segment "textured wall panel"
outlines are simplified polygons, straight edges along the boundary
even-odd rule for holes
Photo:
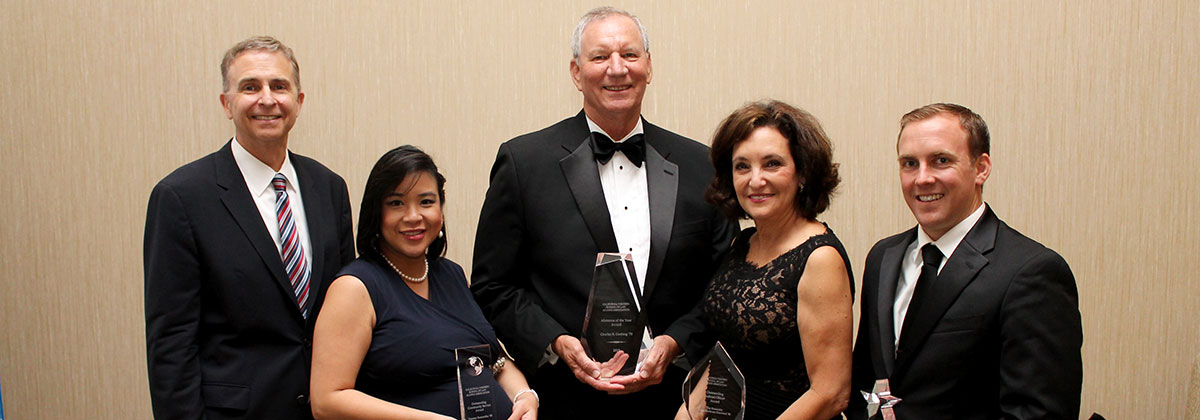
[[[582,2],[283,2],[86,2],[10,0],[0,5],[0,177],[0,368],[7,414],[14,419],[148,419],[140,247],[149,188],[173,169],[220,147],[233,133],[218,104],[220,55],[232,44],[255,33],[276,35],[296,50],[307,98],[291,141],[293,150],[318,159],[346,178],[356,210],[366,175],[379,154],[399,144],[417,144],[435,156],[449,179],[447,210],[451,258],[469,267],[473,235],[497,144],[575,114],[582,103],[568,76],[568,38],[578,16],[595,4]],[[1050,1],[952,2],[917,0],[897,4],[766,1],[748,3],[669,1],[619,3],[643,17],[650,33],[654,75],[643,111],[648,120],[706,143],[719,120],[746,100],[774,97],[815,113],[832,137],[844,184],[824,217],[847,244],[857,278],[866,252],[875,241],[914,224],[900,197],[894,151],[898,117],[912,108],[934,101],[962,102],[983,115],[992,128],[994,169],[984,196],[1003,220],[1063,254],[1077,274],[1085,329],[1083,416],[1096,410],[1110,418],[1181,418],[1190,363],[1200,345],[1200,277],[1197,169],[1200,147],[1190,136],[1199,131],[1200,3],[1191,0],[1080,2]]]

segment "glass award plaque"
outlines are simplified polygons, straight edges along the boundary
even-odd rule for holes
[[[640,309],[641,297],[640,288],[637,283],[631,254],[605,253],[598,253],[584,321],[581,342],[589,357],[602,363],[609,360],[619,351],[624,351],[629,357],[617,374],[626,375],[634,373],[637,366],[645,328],[645,318]]]
[[[743,376],[719,341],[710,353],[701,360],[688,374],[683,385],[683,398],[689,418],[697,420],[743,420],[745,405],[745,382]]]
[[[460,407],[460,420],[490,420],[496,418],[494,403],[493,372],[486,366],[486,361],[491,359],[490,347],[487,344],[454,349],[457,363],[458,386]]]

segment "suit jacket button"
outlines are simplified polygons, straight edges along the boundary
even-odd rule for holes
[[[311,347],[312,345],[311,340],[307,338],[303,339],[303,345],[306,347]]]
[[[307,406],[309,403],[308,397],[303,394],[301,394],[296,397],[296,402],[297,406]]]

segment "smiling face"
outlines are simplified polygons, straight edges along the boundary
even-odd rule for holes
[[[613,15],[593,22],[586,26],[580,39],[580,57],[570,63],[571,74],[576,87],[583,93],[585,112],[594,119],[617,119],[623,121],[633,120],[639,116],[643,97],[652,75],[650,55],[645,49],[637,24],[629,16]]]
[[[436,180],[431,174],[424,172],[410,173],[391,193],[385,195],[382,201],[381,237],[380,250],[388,259],[398,266],[405,264],[420,263],[420,259],[425,258],[427,249],[441,231],[443,223],[442,203],[439,198]]]
[[[961,126],[957,117],[949,114],[939,114],[930,118],[907,124],[900,134],[897,147],[902,191],[906,202],[921,227],[932,239],[937,240],[950,229],[963,220],[982,204],[982,187],[990,173],[990,157],[985,153],[972,160],[969,151],[966,131]]]
[[[733,183],[739,203],[747,215],[754,219],[757,224],[766,221],[782,221],[797,217],[795,202],[798,188],[800,184],[793,158],[788,145],[788,140],[774,127],[764,126],[756,129],[745,139],[734,147],[732,157]]]
[[[228,71],[228,90],[221,95],[221,102],[227,117],[233,121],[238,139],[248,148],[286,146],[288,134],[295,123],[305,96],[299,91],[290,62],[283,54],[259,50],[251,50],[241,54],[231,62]]]

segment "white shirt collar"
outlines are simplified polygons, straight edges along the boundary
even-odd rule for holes
[[[252,155],[234,138],[231,145],[232,153],[236,163],[242,174],[247,186],[252,196],[257,196],[272,187],[272,182],[276,171]],[[299,190],[298,179],[290,159],[290,153],[285,153],[285,159],[278,173],[282,173],[287,179],[288,186],[297,191]]]
[[[985,202],[964,219],[957,224],[940,237],[937,241],[933,241],[919,225],[917,229],[917,237],[916,244],[918,249],[931,242],[935,244],[945,257],[943,262],[949,259],[957,247],[981,217],[986,206]]]
[[[639,116],[637,123],[631,132],[626,135],[621,139],[614,141],[618,143],[622,142],[637,134],[644,134],[643,119]],[[585,118],[591,132],[598,132],[610,137],[607,133],[603,130],[592,120],[585,114]]]

